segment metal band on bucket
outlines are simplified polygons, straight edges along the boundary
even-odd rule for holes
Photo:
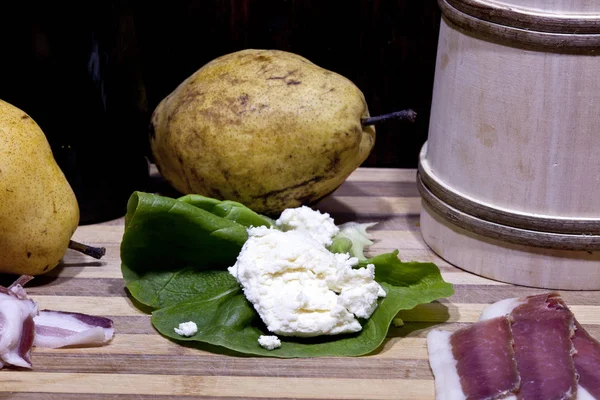
[[[572,52],[595,53],[600,52],[600,15],[588,14],[579,14],[561,15],[522,9],[512,8],[498,4],[490,4],[475,0],[437,0],[443,15],[449,23],[461,29],[463,33],[480,37],[493,41],[498,41],[508,43],[514,46],[554,52]]]
[[[484,220],[528,230],[568,234],[591,235],[600,235],[600,219],[594,218],[570,218],[546,215],[524,213],[513,210],[505,209],[490,205],[469,197],[453,189],[437,178],[431,169],[426,158],[427,148],[427,143],[425,143],[419,156],[418,171],[423,184],[430,192],[442,201],[455,208],[468,214]]]
[[[457,209],[437,198],[425,185],[420,174],[418,174],[417,185],[423,201],[429,208],[441,217],[456,226],[481,236],[519,245],[559,250],[588,251],[600,251],[600,235],[566,234],[522,229],[481,219]]]

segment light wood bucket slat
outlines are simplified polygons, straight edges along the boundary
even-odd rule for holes
[[[553,289],[600,290],[600,1],[589,0],[438,0],[444,15],[441,22],[429,134],[420,156],[419,183],[424,205],[421,220],[423,238],[441,257],[463,269],[497,280],[518,284]]]

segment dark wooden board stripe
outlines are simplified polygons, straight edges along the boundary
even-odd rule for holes
[[[152,325],[151,320],[151,315],[144,315],[140,316],[108,316],[113,320],[115,329],[115,334],[157,334],[157,332]]]
[[[28,287],[28,294],[33,295],[79,296],[121,297],[129,297],[122,278],[59,278],[41,276],[37,278],[36,286]]]
[[[282,359],[270,358],[266,364],[262,358],[238,357],[213,354],[209,355],[199,352],[198,355],[182,354],[165,355],[155,354],[65,354],[35,353],[32,357],[35,372],[70,373],[105,373],[169,375],[230,376],[317,378],[370,379],[416,379],[427,380],[432,379],[428,360],[395,359],[364,357],[359,359],[354,357],[302,359]]]
[[[388,333],[388,337],[425,337],[430,329],[443,329],[452,331],[468,325],[471,323],[457,322],[445,323],[443,324],[435,322],[407,322],[401,327],[391,327]],[[116,334],[158,334],[151,324],[151,315],[143,315],[141,316],[107,316],[114,321]],[[584,328],[595,338],[600,338],[600,325],[583,324]]]

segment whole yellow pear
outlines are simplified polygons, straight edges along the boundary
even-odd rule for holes
[[[79,219],[79,210],[77,201],[72,189],[55,160],[45,134],[31,117],[18,108],[0,99],[0,273],[39,275],[47,272],[57,265],[67,249],[70,239],[78,225]]]
[[[361,119],[370,116],[362,91],[347,78],[318,66],[298,55],[286,51],[248,49],[220,57],[206,64],[183,82],[155,108],[151,121],[150,140],[154,161],[162,175],[176,189],[184,194],[195,193],[211,197],[238,201],[260,213],[276,215],[286,208],[315,203],[335,190],[368,156],[375,142],[375,128],[361,125]]]

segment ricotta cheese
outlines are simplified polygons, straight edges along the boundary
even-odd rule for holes
[[[340,230],[335,224],[333,220],[328,213],[323,213],[306,206],[285,209],[280,216],[275,222],[276,226],[283,231],[287,231],[291,230],[300,231],[305,233],[324,246],[330,246],[332,243],[332,239]]]
[[[178,327],[179,328],[174,328],[175,331],[178,335],[188,337],[195,335],[198,331],[197,324],[192,321],[187,321],[189,322],[180,323]]]
[[[374,279],[374,265],[370,264],[365,268],[353,269],[358,263],[358,259],[347,254],[333,254],[325,248],[325,234],[313,235],[305,228],[309,225],[298,224],[296,228],[284,232],[273,227],[248,228],[248,237],[234,265],[228,269],[241,285],[247,299],[251,302],[269,331],[282,336],[309,337],[323,335],[333,335],[360,331],[362,327],[357,318],[369,318],[377,306],[377,298],[385,296],[385,291]]]
[[[281,343],[280,339],[276,336],[273,336],[261,335],[258,340],[259,344],[264,348],[268,350],[273,350],[277,348],[281,347]]]

